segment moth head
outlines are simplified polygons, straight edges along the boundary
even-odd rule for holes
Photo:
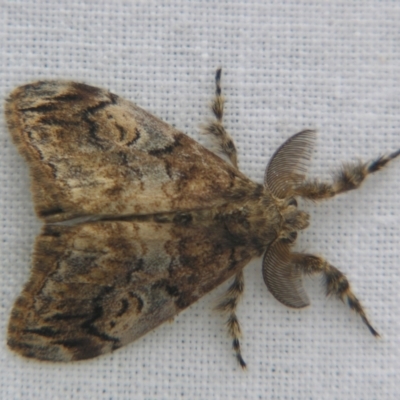
[[[307,167],[311,158],[314,143],[316,135],[315,131],[305,130],[294,135],[281,145],[271,158],[266,170],[264,180],[264,184],[275,199],[283,220],[281,231],[279,237],[289,243],[293,243],[297,236],[297,231],[304,229],[309,225],[309,214],[297,209],[296,188],[305,180]]]

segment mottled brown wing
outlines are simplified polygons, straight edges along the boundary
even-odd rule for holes
[[[37,214],[47,222],[58,222],[81,217],[149,214],[200,209],[218,206],[233,198],[248,195],[255,186],[242,174],[218,157],[184,134],[133,104],[105,90],[73,82],[45,81],[19,87],[10,96],[6,105],[6,114],[8,125],[15,143],[30,165],[31,169],[33,195]]]
[[[68,361],[91,358],[114,350],[136,339],[172,317],[245,266],[252,257],[246,245],[233,245],[228,232],[217,223],[190,224],[120,221],[102,221],[73,226],[50,225],[43,228],[43,232],[36,240],[31,277],[15,304],[11,314],[8,333],[8,345],[14,350],[27,357],[52,361]]]

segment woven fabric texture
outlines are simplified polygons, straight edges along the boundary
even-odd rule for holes
[[[289,136],[305,128],[318,129],[318,139],[309,172],[311,176],[327,179],[346,161],[367,160],[400,148],[400,2],[388,0],[341,1],[255,0],[90,1],[4,0],[0,2],[0,98],[3,102],[13,88],[28,82],[46,79],[67,79],[103,87],[132,101],[204,144],[199,127],[212,117],[208,108],[214,92],[215,68],[223,67],[222,87],[226,100],[225,124],[238,146],[240,170],[257,182],[262,182],[266,164],[277,147]],[[311,214],[311,226],[299,236],[295,249],[322,255],[347,275],[382,338],[375,340],[362,323],[341,301],[326,298],[319,277],[305,279],[312,306],[300,311],[284,308],[268,291],[261,276],[261,259],[254,260],[245,270],[245,294],[237,312],[243,328],[242,351],[249,369],[242,373],[236,362],[222,317],[212,309],[227,284],[215,290],[167,324],[110,355],[83,362],[60,365],[23,359],[7,349],[6,342],[7,323],[12,305],[29,276],[32,245],[41,225],[34,213],[29,186],[29,170],[11,140],[2,111],[0,123],[0,399],[241,399],[399,399],[400,393],[398,374],[400,367],[400,159],[367,180],[361,189],[318,204],[303,201],[300,206]]]

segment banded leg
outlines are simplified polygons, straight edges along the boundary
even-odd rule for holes
[[[241,270],[235,277],[233,282],[230,286],[220,302],[217,306],[216,309],[223,312],[229,314],[226,322],[228,329],[228,333],[233,339],[233,348],[235,351],[237,360],[242,368],[245,369],[246,368],[246,364],[241,354],[240,343],[239,339],[241,336],[241,330],[239,322],[235,312],[238,302],[244,290],[244,280],[243,273]]]
[[[342,169],[333,180],[332,183],[321,182],[317,180],[305,181],[299,185],[294,190],[294,195],[299,196],[313,200],[317,200],[329,198],[341,193],[352,190],[357,189],[368,175],[377,171],[384,167],[387,163],[400,155],[400,150],[386,156],[382,156],[375,160],[365,163],[360,162],[358,163],[344,165]]]
[[[301,272],[310,275],[316,273],[321,273],[324,275],[326,287],[326,292],[327,296],[334,295],[343,301],[347,300],[348,306],[358,314],[371,332],[375,337],[379,337],[378,332],[372,327],[360,302],[352,291],[348,280],[343,273],[323,259],[313,255],[294,253],[292,255],[292,261]]]
[[[224,105],[224,99],[221,94],[221,87],[220,83],[221,77],[221,68],[216,70],[215,82],[216,86],[215,95],[211,108],[216,118],[216,121],[211,122],[204,128],[204,133],[208,134],[214,137],[218,144],[219,150],[227,156],[231,162],[233,166],[237,168],[237,153],[235,145],[231,137],[227,132],[224,127],[222,121],[223,117]]]

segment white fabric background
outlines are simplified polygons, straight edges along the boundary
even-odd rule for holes
[[[211,116],[207,108],[213,94],[214,70],[223,66],[223,91],[227,98],[225,123],[237,143],[242,172],[262,183],[264,169],[272,153],[286,138],[305,127],[318,128],[319,136],[310,175],[327,178],[344,160],[369,159],[400,147],[400,1],[241,0],[197,1],[91,1],[1,0],[0,5],[0,99],[4,99],[14,87],[30,81],[51,78],[70,79],[104,87],[140,105],[198,140],[200,124]],[[244,374],[237,365],[221,317],[211,310],[222,286],[167,324],[113,354],[88,361],[64,365],[37,362],[20,358],[5,347],[9,310],[29,275],[32,244],[41,226],[34,214],[29,188],[28,169],[12,143],[2,115],[0,113],[0,399],[380,399],[400,399],[399,369],[400,365],[400,281],[399,264],[400,242],[400,159],[369,179],[360,190],[317,205],[301,203],[312,215],[312,226],[300,236],[296,248],[322,255],[347,274],[382,338],[376,341],[357,317],[336,299],[325,299],[318,277],[305,282],[313,305],[302,311],[289,310],[276,301],[267,290],[261,276],[261,260],[255,260],[245,269],[246,291],[238,313],[245,333],[241,348],[250,368]]]

